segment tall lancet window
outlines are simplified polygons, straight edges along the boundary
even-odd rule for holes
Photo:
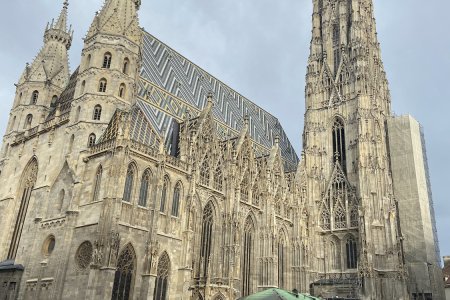
[[[356,242],[353,238],[349,238],[346,243],[346,255],[347,269],[356,269],[357,267],[357,247]]]
[[[202,230],[200,250],[200,277],[206,278],[208,273],[208,268],[211,252],[213,235],[214,215],[214,211],[211,202],[209,202],[204,209],[203,213],[202,226]]]
[[[180,198],[181,194],[181,184],[179,183],[177,183],[174,190],[172,206],[172,216],[178,217],[179,215]]]
[[[169,183],[169,179],[166,177],[165,176],[164,181],[161,194],[160,207],[160,212],[165,213],[166,208],[167,196],[168,187]]]
[[[335,74],[337,74],[340,63],[341,58],[340,51],[340,29],[339,24],[333,24],[332,31],[332,39],[334,51],[333,50],[334,56],[334,70]]]
[[[126,175],[125,188],[124,187],[123,201],[127,202],[131,202],[133,185],[134,185],[134,179],[135,169],[133,165],[131,164],[130,164],[127,171]]]
[[[15,259],[17,253],[22,232],[31,196],[31,194],[37,179],[38,167],[37,161],[33,158],[28,164],[22,176],[19,192],[22,193],[18,197],[20,200],[19,210],[17,215],[16,222],[11,240],[7,259]]]
[[[167,295],[169,275],[170,275],[170,259],[167,253],[165,251],[160,257],[158,261],[157,270],[157,274],[155,286],[153,299],[158,300],[164,300],[168,299]]]
[[[242,260],[242,296],[246,296],[252,294],[252,280],[251,271],[254,267],[253,261],[252,261],[254,245],[254,236],[255,238],[254,229],[254,225],[252,219],[248,217],[244,227],[243,253]]]
[[[339,118],[335,118],[332,130],[333,155],[336,161],[339,162],[345,173],[346,171],[346,159],[345,136],[345,131],[344,124],[343,120]]]
[[[140,188],[138,205],[144,207],[148,206],[147,205],[148,194],[150,185],[151,173],[149,170],[146,170],[143,175],[141,180],[141,184]]]
[[[103,65],[102,63],[102,68],[107,68],[108,70],[111,66],[112,57],[111,53],[108,52],[104,54]]]
[[[133,290],[136,265],[136,255],[133,246],[130,244],[128,244],[121,253],[117,261],[117,268],[116,268],[114,281],[112,293],[112,300],[126,300],[131,299],[131,295]]]
[[[208,160],[208,155],[206,155],[200,167],[200,184],[205,185],[209,185],[210,176],[210,172]]]

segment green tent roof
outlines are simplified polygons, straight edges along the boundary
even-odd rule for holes
[[[243,298],[240,298],[240,300],[319,300],[321,299],[315,297],[303,294],[295,294],[281,289],[271,288]]]

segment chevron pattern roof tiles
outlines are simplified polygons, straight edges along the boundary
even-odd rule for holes
[[[248,116],[250,124],[250,133],[253,140],[267,150],[272,147],[277,134],[279,135],[282,154],[287,163],[295,166],[298,162],[298,157],[286,134],[282,128],[277,118],[241,95],[222,82],[193,63],[147,32],[144,32],[143,49],[143,65],[139,87],[140,106],[158,129],[168,137],[171,133],[170,125],[173,118],[184,120],[187,112],[192,117],[197,115],[206,106],[206,96],[208,92],[213,92],[216,103],[213,109],[214,116],[219,123],[219,132],[233,136],[243,128],[245,116]]]

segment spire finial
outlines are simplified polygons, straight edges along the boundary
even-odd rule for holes
[[[63,8],[54,27],[52,28],[63,31],[67,31],[67,12],[69,4],[69,2],[68,0],[64,0],[63,4]]]

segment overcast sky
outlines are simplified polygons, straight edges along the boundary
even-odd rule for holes
[[[143,0],[140,15],[141,26],[208,71],[253,101],[278,117],[298,153],[301,149],[301,137],[304,109],[304,79],[310,40],[312,0]],[[450,35],[449,0],[374,0],[378,31],[392,96],[393,109],[396,114],[410,113],[423,124],[425,131],[439,236],[442,255],[450,255],[450,192],[445,190],[450,184],[449,176],[450,164]],[[2,15],[0,22],[0,131],[4,133],[14,94],[14,86],[23,71],[26,62],[31,62],[42,45],[43,32],[47,21],[57,17],[64,0],[2,0]],[[70,0],[69,19],[75,30],[73,45],[70,52],[71,70],[75,69],[79,63],[83,37],[87,31],[96,10],[100,9],[103,0]]]

